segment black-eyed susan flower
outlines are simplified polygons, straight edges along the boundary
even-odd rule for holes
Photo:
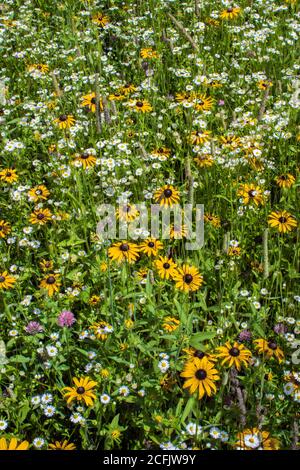
[[[66,440],[62,441],[55,441],[54,443],[50,443],[48,447],[49,447],[49,450],[56,450],[69,451],[76,450],[76,448],[75,444],[71,443],[70,443]]]
[[[140,52],[140,56],[145,59],[151,59],[158,58],[159,56],[158,52],[154,50],[152,50],[154,49],[150,47],[148,48],[142,48]]]
[[[194,95],[192,94],[194,93],[187,91],[183,91],[185,92],[179,92],[175,94],[175,100],[180,103],[184,103],[188,102],[192,100]]]
[[[148,100],[136,99],[138,100],[130,100],[129,105],[129,106],[137,112],[142,113],[147,113],[152,111],[152,109],[153,109]]]
[[[133,221],[134,220],[138,217],[140,213],[139,212],[134,204],[131,204],[127,203],[129,204],[120,205],[120,206],[116,211],[116,215],[118,220],[129,222]]]
[[[233,257],[239,257],[241,254],[241,248],[238,246],[230,246],[227,251],[228,256]]]
[[[234,135],[228,135],[226,136],[221,136],[220,139],[222,145],[226,148],[228,148],[232,150],[238,148],[240,145],[240,138]]]
[[[8,222],[4,220],[0,220],[0,238],[5,238],[11,231],[11,226]]]
[[[88,94],[83,96],[81,99],[82,101],[81,106],[86,107],[92,112],[95,113],[96,109],[96,105],[97,101],[96,100],[96,96],[95,92],[92,92]],[[103,106],[103,102],[101,96],[99,99],[99,107],[100,111],[103,111],[104,107]]]
[[[211,109],[214,101],[213,98],[204,94],[199,94],[197,93],[193,99],[194,107],[197,111],[207,111]]]
[[[163,329],[169,333],[173,332],[174,331],[180,326],[180,322],[177,318],[169,316],[168,316],[164,318],[162,325]]]
[[[273,83],[269,80],[260,80],[257,85],[259,89],[264,90],[268,89],[273,86]]]
[[[241,8],[239,7],[235,7],[231,6],[233,7],[229,7],[221,12],[220,14],[220,18],[224,20],[229,20],[237,18],[241,13]]]
[[[196,267],[185,264],[180,268],[177,268],[177,272],[173,275],[173,279],[176,284],[176,288],[186,293],[197,291],[203,283],[203,276],[201,275]]]
[[[296,228],[297,226],[297,221],[290,213],[285,210],[280,210],[282,211],[275,211],[271,213],[268,217],[268,223],[272,228],[276,228],[280,233],[284,233],[289,232]]]
[[[50,274],[43,279],[42,279],[39,285],[40,289],[45,289],[50,297],[51,297],[55,294],[54,293],[58,292],[61,285],[59,278],[59,274],[53,273],[48,273]]]
[[[246,348],[243,344],[236,342],[232,345],[228,340],[224,346],[217,347],[217,352],[216,357],[222,359],[221,365],[225,365],[229,367],[235,367],[239,372],[243,364],[246,368],[249,365],[250,359],[252,355],[251,351]]]
[[[148,277],[149,269],[147,268],[141,268],[140,270],[135,273],[136,278],[137,280],[143,282],[141,283],[146,283],[146,281]]]
[[[254,340],[254,342],[259,353],[264,355],[267,359],[269,359],[273,357],[277,358],[278,362],[280,363],[282,362],[284,358],[284,354],[282,350],[278,345],[277,342],[272,339],[271,340],[267,340],[263,338],[259,338],[259,339]]]
[[[108,255],[113,261],[117,261],[119,263],[126,261],[130,263],[133,263],[138,259],[139,255],[139,248],[137,244],[126,241],[120,241],[122,242],[117,242],[113,244],[109,249],[108,247]]]
[[[149,257],[153,256],[157,256],[159,250],[163,249],[163,245],[162,242],[154,238],[149,238],[145,240],[139,245],[140,252],[144,253]]]
[[[156,190],[154,194],[154,201],[160,204],[160,206],[171,207],[179,202],[180,199],[179,192],[174,186],[170,185],[166,185]]]
[[[186,224],[171,224],[170,229],[170,239],[181,239],[187,236],[188,232],[188,228]]]
[[[53,261],[49,260],[46,260],[44,259],[39,263],[42,270],[46,272],[49,271],[53,270]]]
[[[128,94],[132,93],[138,89],[132,84],[128,83],[120,87],[118,91],[122,94],[124,95],[128,95]]]
[[[28,69],[30,72],[35,70],[40,72],[41,73],[45,74],[45,73],[49,72],[49,66],[46,64],[40,63],[38,64],[32,64],[28,66]]]
[[[159,147],[152,150],[151,155],[161,158],[162,157],[166,158],[170,156],[171,152],[171,150],[169,148],[165,147]]]
[[[279,450],[279,440],[271,437],[269,432],[261,430],[257,428],[253,428],[251,429],[246,429],[242,432],[238,433],[236,442],[235,447],[240,450]]]
[[[207,168],[211,167],[214,163],[214,159],[212,155],[207,153],[205,154],[198,154],[194,159],[195,163],[201,168]]]
[[[25,440],[26,441],[21,441],[19,442],[17,438],[13,437],[9,440],[4,437],[3,437],[1,438],[0,439],[0,451],[3,450],[14,450],[21,451],[28,450],[29,446],[29,442]]]
[[[92,295],[89,300],[89,304],[93,306],[95,306],[99,304],[101,300],[100,296],[94,295]]]
[[[70,128],[75,125],[75,120],[73,116],[73,115],[62,114],[57,118],[54,121],[55,124],[61,129],[66,129]]]
[[[251,203],[253,203],[257,206],[258,206],[264,203],[264,200],[262,191],[260,187],[254,184],[241,184],[240,186],[237,194],[242,197],[242,200],[243,204],[247,205]]]
[[[295,181],[295,177],[291,174],[287,173],[289,174],[283,174],[276,177],[275,180],[279,187],[284,188],[289,188],[294,185]]]
[[[93,333],[96,338],[102,340],[100,341],[104,341],[108,338],[108,334],[111,333],[112,333],[113,330],[112,325],[104,321],[94,322],[90,327],[90,329]]]
[[[195,358],[202,359],[205,357],[211,362],[216,362],[217,360],[214,354],[209,353],[205,351],[206,352],[197,349],[193,347],[187,347],[189,348],[185,348],[182,350],[185,354],[186,359],[188,360],[192,360]]]
[[[92,16],[92,22],[97,25],[101,27],[105,27],[110,21],[110,20],[109,16],[100,12],[96,13]]]
[[[30,198],[31,199],[35,202],[39,201],[40,200],[45,200],[49,197],[50,193],[46,186],[42,185],[38,185],[29,190],[28,194]]]
[[[204,222],[208,223],[214,227],[216,228],[220,228],[221,226],[221,221],[220,217],[219,217],[215,215],[206,213],[205,215],[204,213]]]
[[[86,152],[81,153],[83,154],[76,155],[74,160],[75,162],[79,162],[84,169],[94,167],[96,163],[96,156],[93,154]]]
[[[191,144],[196,145],[203,144],[209,141],[211,137],[211,131],[203,130],[195,130],[194,132],[193,130],[190,136],[190,140]]]
[[[159,259],[155,260],[154,263],[159,275],[162,279],[172,279],[174,274],[176,273],[176,268],[177,266],[175,262],[171,258],[160,256]]]
[[[31,224],[44,225],[51,220],[52,216],[52,214],[50,210],[48,209],[37,209],[30,215],[30,219],[29,219]]]
[[[209,361],[206,356],[201,359],[196,357],[192,360],[186,362],[183,371],[180,375],[185,378],[185,382],[182,388],[189,388],[189,393],[191,394],[198,393],[198,397],[200,400],[206,395],[211,396],[216,393],[217,389],[215,383],[220,378],[218,372],[215,368],[214,364]]]
[[[204,84],[208,87],[215,88],[219,88],[223,86],[222,83],[217,80],[213,79],[205,79]],[[218,24],[220,23],[218,22],[217,22]]]
[[[110,102],[111,101],[122,101],[127,97],[124,94],[117,92],[113,93],[111,93],[108,98]]]
[[[5,289],[5,290],[10,289],[13,287],[17,279],[13,276],[12,276],[6,271],[2,272],[0,272],[0,290]]]
[[[8,183],[12,183],[17,181],[18,180],[18,176],[16,170],[11,168],[7,168],[0,171],[0,180]]]
[[[79,378],[74,377],[73,379],[74,387],[66,387],[62,388],[68,392],[64,394],[64,398],[67,398],[67,404],[71,403],[74,399],[78,402],[82,401],[88,406],[93,406],[95,399],[96,401],[96,396],[94,392],[94,389],[98,382],[92,381],[89,377]]]
[[[216,27],[220,25],[220,22],[217,20],[213,18],[209,17],[205,19],[205,24],[207,25]]]

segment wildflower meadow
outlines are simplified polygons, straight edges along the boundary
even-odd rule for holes
[[[0,450],[248,450],[299,450],[300,357],[299,216],[300,69],[299,54],[300,11],[297,0],[87,0],[1,0],[0,11]],[[159,216],[169,216],[165,229],[153,232],[154,207]],[[103,207],[111,211],[104,218]]]

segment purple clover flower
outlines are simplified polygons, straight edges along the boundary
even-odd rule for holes
[[[58,317],[57,322],[60,327],[71,327],[76,321],[74,314],[70,311],[65,310],[61,312]]]
[[[25,328],[26,333],[31,334],[29,335],[34,335],[40,333],[45,329],[43,327],[39,322],[35,321],[30,321],[26,327]]]
[[[252,334],[250,330],[242,330],[239,334],[238,338],[240,342],[250,342],[252,338]]]

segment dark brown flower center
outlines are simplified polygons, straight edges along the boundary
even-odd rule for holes
[[[5,281],[5,277],[4,276],[0,276],[0,283],[6,282]]]
[[[138,101],[136,102],[136,106],[141,108],[141,106],[142,108],[144,104],[142,103],[144,102]]]
[[[45,215],[43,213],[39,213],[37,216],[37,219],[41,220],[45,218]]]
[[[49,276],[46,281],[48,285],[49,283],[50,285],[55,283],[55,277],[53,276]]]
[[[85,388],[81,386],[77,388],[76,392],[81,395],[85,393]]]
[[[42,194],[42,190],[41,189],[37,189],[35,192],[36,195],[41,195]]]
[[[94,97],[92,98],[91,99],[91,104],[96,104],[96,98]]]
[[[268,342],[268,346],[271,350],[275,350],[277,349],[277,345],[276,342],[272,341],[270,341]]]
[[[170,264],[166,262],[166,263],[163,264],[163,268],[165,269],[169,269],[170,268]]]
[[[201,359],[205,356],[205,353],[201,352],[203,351],[197,350],[196,350],[193,355],[193,356],[198,358]]]
[[[232,13],[233,12],[233,8],[231,7],[227,9],[227,13]]]
[[[193,276],[190,274],[185,274],[183,278],[183,279],[186,284],[190,284],[193,280]]]
[[[278,219],[280,223],[284,224],[285,223],[287,222],[287,218],[282,216],[283,217],[281,217]]]
[[[68,116],[64,114],[60,116],[59,119],[59,120],[63,122],[67,120],[68,118]]]
[[[11,172],[7,172],[6,175],[7,177],[11,177],[12,175],[12,173]]]
[[[250,190],[248,193],[249,197],[254,198],[256,194],[256,191],[254,190]]]
[[[229,350],[229,354],[234,357],[238,357],[240,354],[240,350],[238,348],[234,347]]]
[[[148,247],[153,248],[155,246],[154,242],[149,242],[148,245]]]
[[[203,369],[198,369],[195,374],[196,378],[199,380],[205,380],[207,376],[207,372]]]
[[[81,156],[81,159],[88,159],[89,158],[89,154],[85,153],[84,152]]]
[[[129,245],[127,244],[123,244],[120,246],[120,250],[124,252],[130,251],[129,250]]]
[[[165,189],[164,191],[164,195],[166,198],[170,198],[172,195],[173,194],[171,189]]]

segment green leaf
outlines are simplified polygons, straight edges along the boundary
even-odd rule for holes
[[[112,421],[110,425],[111,428],[114,429],[112,428],[117,428],[118,426],[119,418],[119,414],[115,416]]]
[[[187,417],[189,416],[193,409],[196,404],[196,400],[195,397],[191,397],[187,402],[184,410],[182,414],[181,421],[181,423],[184,423]]]
[[[20,409],[19,412],[19,421],[20,423],[24,421],[26,418],[30,409],[29,403],[27,400]]]
[[[26,363],[30,361],[30,358],[26,357],[22,355],[18,355],[11,357],[10,360],[12,362],[22,363]]]
[[[196,348],[197,349],[203,350],[204,346],[202,343],[206,340],[209,340],[215,337],[216,336],[216,332],[199,332],[201,333],[197,333],[192,336],[189,342],[191,346]]]
[[[257,333],[262,337],[264,338],[265,336],[265,334],[263,330],[259,324],[255,323],[253,326],[253,328],[255,331]]]

